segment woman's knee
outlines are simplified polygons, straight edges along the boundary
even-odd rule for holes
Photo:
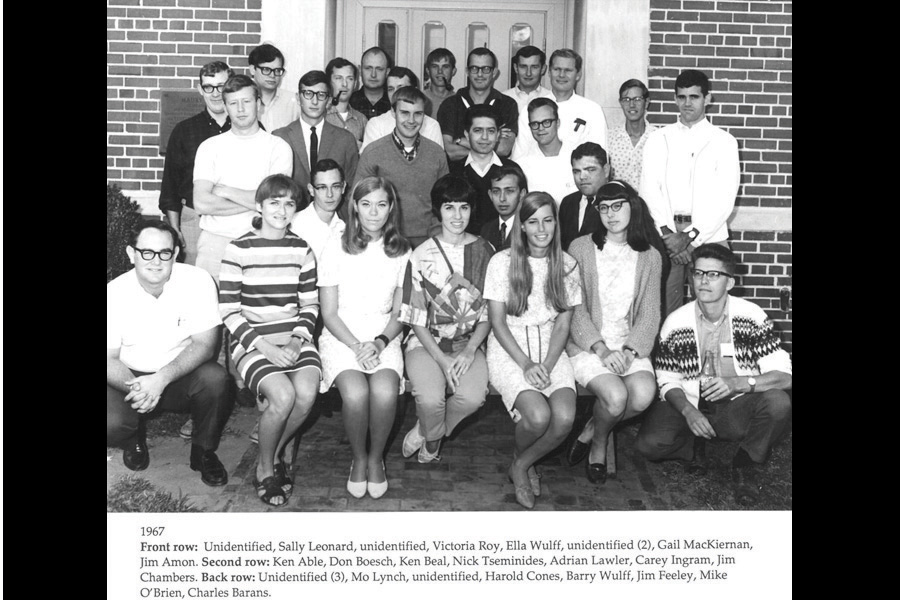
[[[283,418],[287,418],[294,405],[295,399],[295,392],[292,385],[277,385],[261,386],[261,390],[268,403],[267,413],[269,411]]]
[[[516,407],[521,415],[520,426],[524,427],[529,432],[537,434],[542,434],[546,431],[550,424],[552,414],[546,403],[531,402],[526,405],[519,406],[520,402],[517,400]]]

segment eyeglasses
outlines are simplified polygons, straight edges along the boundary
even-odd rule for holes
[[[215,85],[205,84],[201,85],[201,89],[206,93],[212,93],[216,90],[221,94],[225,86],[224,82],[223,84]]]
[[[558,119],[546,119],[541,121],[530,121],[528,124],[531,130],[537,130],[540,128],[548,128]]]
[[[287,69],[281,68],[273,68],[260,66],[255,68],[260,71],[262,74],[266,76],[274,74],[277,78],[283,76]]]
[[[160,251],[156,251],[149,249],[145,249],[135,248],[135,251],[138,252],[145,261],[152,261],[157,255],[163,261],[168,261],[172,259],[174,255],[174,249],[164,249]]]
[[[314,96],[320,101],[324,101],[331,95],[326,91],[322,91],[316,92],[312,90],[304,90],[300,92],[300,93],[303,98],[307,100],[311,100]]]
[[[496,67],[490,66],[468,66],[467,68],[468,74],[475,75],[479,73],[486,75],[490,74],[494,69]]]
[[[707,271],[696,269],[691,269],[691,273],[694,279],[701,280],[706,277],[709,282],[714,282],[718,281],[720,277],[725,276],[725,277],[734,278],[734,276],[725,272],[713,270]]]
[[[615,202],[611,204],[600,204],[596,207],[601,214],[606,214],[610,212],[619,212],[624,204],[628,201],[626,200],[621,200]]]
[[[646,98],[645,96],[641,96],[637,97],[623,97],[619,98],[619,102],[624,105],[625,104],[633,104],[631,105],[641,104],[645,102]]]

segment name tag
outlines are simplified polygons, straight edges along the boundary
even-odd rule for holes
[[[721,343],[720,346],[721,357],[732,357],[735,355],[734,344],[732,343]]]

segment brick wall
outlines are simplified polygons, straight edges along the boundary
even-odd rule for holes
[[[160,89],[187,89],[196,86],[199,67],[213,60],[222,60],[240,72],[246,67],[249,50],[260,43],[261,0],[107,0],[107,181],[118,183],[123,190],[159,191],[164,160],[159,151]]]
[[[738,140],[742,172],[737,206],[792,208],[792,3],[783,1],[730,1],[650,0],[650,60],[649,83],[652,100],[650,121],[656,124],[673,123],[677,116],[672,85],[679,72],[687,67],[699,69],[710,75],[714,102],[708,112],[711,122],[729,131]],[[792,232],[732,231],[733,246],[743,264],[740,285],[736,293],[761,305],[775,322],[789,352],[791,348],[792,314],[780,312],[778,298],[780,287],[792,287]]]

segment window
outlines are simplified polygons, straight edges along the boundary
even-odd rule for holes
[[[524,46],[534,45],[532,39],[533,35],[533,31],[530,25],[522,23],[517,23],[511,27],[510,31],[509,48],[510,66],[509,71],[509,88],[514,87],[517,82],[516,72],[514,68],[514,58],[517,51]]]
[[[435,21],[427,21],[423,27],[423,49],[422,62],[424,71],[422,80],[424,85],[429,79],[428,66],[426,62],[427,57],[430,52],[438,48],[446,47],[446,28],[441,22]]]
[[[477,47],[489,47],[489,43],[490,33],[487,24],[476,22],[468,25],[467,30],[467,54]]]
[[[377,45],[387,53],[390,58],[392,64],[396,64],[395,60],[397,53],[397,25],[392,21],[383,21],[378,23],[377,38]]]

